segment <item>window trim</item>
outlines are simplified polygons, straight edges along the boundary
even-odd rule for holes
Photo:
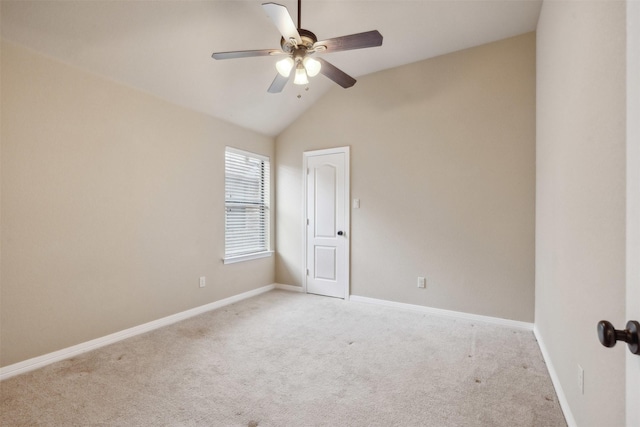
[[[248,254],[236,256],[227,257],[223,258],[223,264],[231,264],[246,261],[263,258],[272,256],[274,250],[265,251]]]
[[[272,256],[274,252],[271,247],[271,195],[271,188],[272,184],[271,177],[271,160],[269,156],[235,148],[230,146],[225,146],[225,158],[224,177],[225,187],[224,191],[225,197],[224,205],[225,211],[224,217],[225,221],[224,234],[224,255],[222,259],[224,265],[230,264],[263,258]],[[268,182],[264,183],[267,198],[265,199],[264,204],[269,213],[267,218],[265,231],[267,236],[266,250],[262,250],[255,252],[236,255],[227,255],[226,239],[227,237],[227,229],[226,225],[227,221],[227,204],[226,195],[227,191],[226,187],[227,177],[227,161],[226,157],[228,152],[256,159],[268,163],[269,171],[269,175]]]

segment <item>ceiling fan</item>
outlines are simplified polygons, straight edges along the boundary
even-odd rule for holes
[[[296,26],[286,7],[275,3],[263,3],[262,7],[274,23],[282,35],[280,43],[282,50],[272,49],[220,52],[213,53],[212,57],[217,60],[263,56],[286,56],[276,63],[277,74],[268,90],[269,93],[280,93],[289,80],[294,68],[294,84],[301,85],[308,84],[308,77],[312,77],[320,73],[344,88],[348,88],[357,83],[355,79],[322,58],[313,58],[318,53],[328,53],[380,46],[384,37],[376,30],[318,41],[314,33],[301,28],[301,0],[298,0],[298,25]]]

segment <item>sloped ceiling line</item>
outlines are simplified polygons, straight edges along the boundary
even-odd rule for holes
[[[160,2],[81,0],[48,2],[25,0],[3,0],[0,4],[2,37],[63,61],[191,109],[211,115],[269,136],[276,136],[329,90],[358,90],[336,88],[330,80],[321,75],[312,78],[307,90],[289,84],[280,94],[268,94],[267,90],[275,75],[275,58],[261,57],[227,61],[213,61],[210,53],[219,51],[279,48],[280,35],[262,9],[260,1],[170,1]],[[323,39],[377,29],[384,35],[383,47],[327,54],[325,58],[355,78],[376,72],[535,30],[542,0],[422,0],[413,1],[311,0],[304,3],[303,26]],[[297,1],[280,1],[296,17]]]

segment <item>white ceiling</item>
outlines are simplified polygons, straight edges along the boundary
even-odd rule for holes
[[[85,0],[75,1],[1,1],[2,37],[63,61],[175,103],[231,122],[267,135],[277,135],[317,100],[330,89],[344,91],[321,74],[311,79],[308,91],[289,83],[281,94],[270,94],[266,91],[276,74],[274,57],[260,57],[218,61],[211,59],[211,52],[279,48],[280,34],[261,7],[268,0],[144,1]],[[323,57],[350,75],[356,77],[535,30],[542,0],[302,0],[302,27],[314,32],[319,40],[377,29],[385,39],[381,47],[327,54]],[[297,0],[270,0],[286,6],[293,18],[297,21]]]

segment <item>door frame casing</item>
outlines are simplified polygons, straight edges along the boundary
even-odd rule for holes
[[[312,157],[333,154],[344,154],[345,158],[345,168],[344,175],[345,181],[344,204],[345,208],[344,229],[347,234],[347,240],[345,257],[346,279],[344,297],[345,302],[349,300],[350,292],[350,256],[351,240],[350,217],[351,206],[350,205],[350,146],[344,146],[303,152],[303,166],[302,170],[303,178],[303,210],[302,214],[303,240],[302,244],[303,252],[303,259],[302,278],[303,292],[307,294],[307,279],[308,259],[307,246],[308,242],[307,229],[307,223],[308,215],[307,208],[308,204],[307,201],[308,193],[307,189],[308,181],[308,159]]]
[[[626,320],[640,320],[640,267],[637,260],[640,254],[640,123],[632,118],[637,117],[640,111],[640,3],[627,0],[626,5],[626,20],[627,25],[626,44],[626,96],[626,200]],[[640,426],[640,408],[637,404],[640,398],[640,357],[625,350],[626,356],[625,376],[626,382],[626,425],[631,426]]]

